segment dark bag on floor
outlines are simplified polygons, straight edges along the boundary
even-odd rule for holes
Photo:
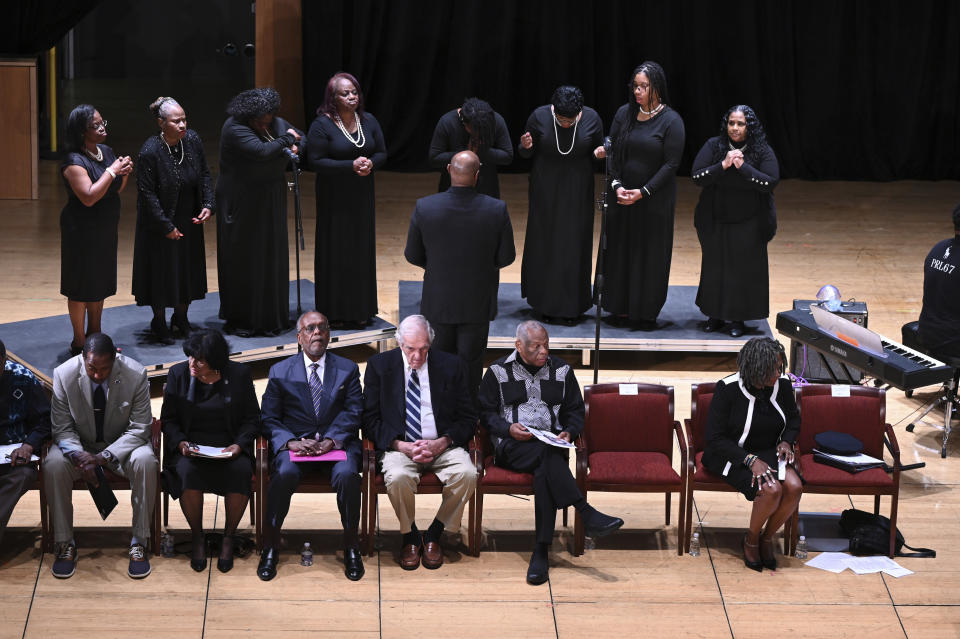
[[[890,520],[883,516],[855,509],[848,509],[843,511],[839,524],[843,533],[850,540],[849,552],[855,555],[887,555],[889,550],[890,528]],[[914,548],[906,545],[903,535],[897,529],[895,541],[895,557],[936,557],[936,551],[925,548]],[[913,553],[904,553],[900,550],[904,547],[911,549]]]

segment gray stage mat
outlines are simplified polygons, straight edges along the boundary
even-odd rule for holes
[[[749,339],[758,336],[773,336],[767,320],[748,322],[752,329],[739,338],[733,338],[725,333],[704,333],[698,325],[706,320],[695,304],[696,286],[670,286],[667,299],[657,322],[663,327],[653,333],[612,326],[601,320],[601,350],[684,351],[738,352]],[[520,294],[520,283],[500,283],[498,295],[498,317],[491,323],[487,347],[496,348],[512,348],[515,341],[515,331],[518,323],[531,318],[531,310]],[[578,326],[548,325],[552,349],[587,350],[593,348],[595,337],[595,308],[591,308]],[[419,312],[422,289],[422,281],[399,281],[399,319]]]
[[[0,324],[0,337],[13,357],[31,368],[49,386],[52,380],[53,369],[69,357],[69,343],[72,334],[68,315],[60,315],[4,324]],[[103,310],[102,325],[103,331],[111,336],[123,353],[143,364],[151,377],[164,375],[170,366],[185,359],[180,340],[168,346],[157,342],[148,326],[153,316],[150,307],[127,305]],[[296,330],[293,326],[288,332],[275,337],[258,337],[244,338],[227,335],[233,360],[246,361],[282,357],[297,351]],[[371,325],[359,330],[331,331],[330,348],[381,341],[393,338],[396,326],[376,316]],[[189,310],[189,319],[193,325],[223,330],[224,321],[218,317],[220,302],[218,293],[208,293],[204,299],[193,302]],[[314,285],[308,280],[301,280],[301,297],[303,310],[313,309]],[[290,311],[291,323],[296,321],[296,282],[290,281]]]

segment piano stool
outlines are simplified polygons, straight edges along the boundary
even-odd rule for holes
[[[951,430],[952,415],[954,410],[960,410],[960,401],[957,394],[960,381],[960,358],[945,356],[941,354],[932,352],[920,342],[918,327],[919,321],[914,321],[903,325],[901,331],[903,344],[916,350],[923,352],[944,362],[953,369],[953,375],[951,379],[946,380],[940,390],[938,397],[926,406],[922,414],[906,427],[907,432],[913,432],[915,427],[929,412],[942,406],[944,411],[944,421],[941,457],[946,458],[947,445]],[[906,390],[906,397],[912,397],[912,390]]]

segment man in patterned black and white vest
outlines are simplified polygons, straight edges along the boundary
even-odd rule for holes
[[[0,446],[4,446],[5,451],[0,457],[0,541],[15,506],[21,496],[32,487],[37,477],[37,465],[30,461],[33,454],[38,453],[43,441],[49,438],[51,431],[49,402],[44,394],[40,383],[31,371],[18,363],[7,360],[5,345],[0,340]]]
[[[544,443],[530,432],[535,429],[549,432],[569,443],[581,433],[584,423],[584,405],[580,388],[571,366],[562,360],[549,355],[549,339],[546,329],[538,322],[528,321],[518,325],[514,352],[492,363],[482,381],[480,389],[481,422],[490,433],[495,450],[494,463],[509,470],[534,474],[536,545],[527,573],[527,582],[533,585],[544,583],[548,578],[548,550],[552,544],[557,510],[571,505],[581,512],[587,536],[597,537],[614,532],[624,524],[622,520],[601,513],[588,504],[578,488],[569,467],[568,449]]]

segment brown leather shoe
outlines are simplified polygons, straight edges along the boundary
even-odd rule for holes
[[[421,545],[413,544],[407,544],[402,547],[400,563],[401,567],[405,570],[414,570],[419,567],[421,559]]]
[[[442,566],[443,562],[443,553],[441,545],[439,541],[427,541],[424,546],[422,562],[425,568],[432,569],[436,569]]]

